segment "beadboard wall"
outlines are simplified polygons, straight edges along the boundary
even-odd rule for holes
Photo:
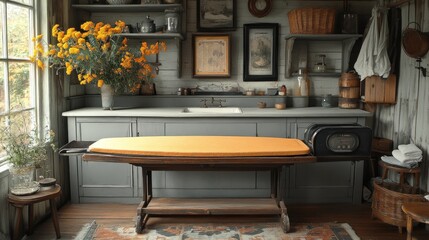
[[[242,90],[252,89],[261,90],[271,87],[277,87],[285,84],[290,90],[293,85],[294,78],[285,78],[285,37],[289,32],[287,13],[292,9],[307,6],[321,6],[337,8],[337,19],[342,15],[343,1],[296,1],[274,0],[272,10],[268,16],[262,18],[252,17],[247,8],[247,1],[237,0],[237,30],[229,32],[232,37],[232,76],[228,78],[211,78],[197,79],[192,77],[192,34],[196,32],[196,0],[187,0],[187,26],[186,39],[182,43],[182,54],[181,58],[182,68],[182,77],[176,77],[178,48],[174,40],[167,40],[168,51],[160,54],[159,58],[161,63],[160,72],[156,80],[156,89],[158,94],[176,94],[177,88],[182,87],[191,88],[198,87],[205,90],[214,91],[236,87]],[[271,82],[243,82],[243,25],[249,23],[280,23],[278,55],[279,59],[278,69],[279,73],[279,81]],[[341,46],[339,42],[325,42],[321,41],[311,45],[308,56],[310,65],[315,64],[317,54],[325,54],[327,57],[326,61],[328,68],[341,69]],[[338,94],[338,77],[319,77],[313,76],[311,80],[311,95]],[[114,22],[119,19],[133,25],[143,20],[148,13],[93,13],[90,17],[92,21]],[[361,22],[366,22],[370,15],[375,1],[350,1],[349,9],[353,12],[360,14]],[[150,13],[151,18],[155,20],[155,24],[163,24],[164,18],[163,13]],[[87,87],[84,93],[91,94],[98,93],[98,89]]]

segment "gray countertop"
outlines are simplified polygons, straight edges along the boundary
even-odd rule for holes
[[[287,108],[283,110],[278,110],[274,108],[252,108],[244,107],[240,108],[243,113],[188,113],[183,111],[185,107],[163,108],[120,108],[113,110],[104,110],[99,107],[89,107],[63,112],[62,115],[66,117],[146,117],[191,118],[199,118],[203,117],[205,118],[230,117],[237,118],[244,117],[242,118],[251,117],[371,117],[372,113],[363,110],[357,109],[324,108],[322,107],[292,108]]]

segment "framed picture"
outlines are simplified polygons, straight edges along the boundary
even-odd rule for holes
[[[235,30],[236,26],[236,0],[197,0],[197,31],[230,31]]]
[[[193,54],[193,77],[230,77],[231,73],[230,34],[192,34]]]
[[[279,25],[276,23],[257,23],[255,24],[244,24],[244,49],[243,54],[244,58],[243,60],[244,70],[243,75],[244,81],[278,81],[278,31]]]

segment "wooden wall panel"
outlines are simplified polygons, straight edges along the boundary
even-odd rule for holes
[[[375,127],[375,135],[391,139],[394,141],[394,148],[397,148],[397,145],[413,142],[423,151],[423,161],[420,165],[423,173],[421,180],[421,185],[427,192],[429,184],[428,174],[429,146],[429,77],[425,77],[415,68],[417,65],[415,59],[410,58],[403,52],[401,53],[400,74],[398,84],[397,104],[393,106],[383,105],[378,105],[376,112]],[[407,19],[408,5],[402,6],[402,19]],[[422,60],[422,67],[429,67],[429,57],[427,54]],[[429,18],[425,17],[422,26],[423,30],[429,29]],[[428,17],[429,9],[427,1],[425,1],[424,14]],[[410,12],[414,14],[414,5],[412,2]],[[405,28],[407,22],[403,20],[403,28]],[[415,17],[410,16],[411,20]]]

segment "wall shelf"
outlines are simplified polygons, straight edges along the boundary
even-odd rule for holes
[[[351,50],[356,40],[363,36],[359,34],[289,34],[284,38],[286,39],[285,58],[286,62],[285,67],[285,77],[287,78],[291,77],[294,73],[298,71],[298,67],[293,68],[292,63],[292,59],[297,60],[303,60],[307,62],[308,55],[308,51],[307,46],[299,52],[295,49],[297,41],[306,43],[307,45],[312,43],[310,42],[321,41],[334,41],[341,42],[342,45],[341,50],[342,54],[341,59],[341,71],[346,71],[347,69],[349,59]],[[312,72],[309,74],[313,76],[336,77],[340,76],[341,72],[336,71],[334,72],[325,72],[321,73],[317,72]],[[307,69],[310,69],[307,64],[306,62]]]
[[[156,39],[172,39],[183,40],[184,38],[182,34],[180,33],[165,33],[159,32],[161,33],[124,33],[118,34],[118,35],[129,38],[137,38]]]
[[[168,9],[175,9],[179,11],[183,11],[183,7],[182,4],[135,4],[113,5],[103,5],[79,4],[75,4],[71,6],[77,9],[84,10],[92,12],[113,12],[117,13],[124,12],[162,12]]]
[[[341,76],[341,72],[307,72],[307,75],[309,76],[313,76],[330,77],[339,77]],[[292,76],[298,76],[298,73],[292,73]]]
[[[80,11],[86,11],[90,13],[131,13],[154,12],[163,12],[168,9],[173,9],[179,12],[181,16],[181,33],[165,33],[161,32],[151,33],[124,33],[118,34],[124,37],[138,39],[171,39],[175,40],[178,49],[177,58],[177,69],[176,74],[179,79],[182,73],[181,68],[181,51],[182,45],[181,41],[185,39],[186,35],[186,11],[183,10],[186,9],[187,0],[183,0],[180,4],[135,4],[113,5],[82,4],[73,4],[72,7],[73,8]]]

